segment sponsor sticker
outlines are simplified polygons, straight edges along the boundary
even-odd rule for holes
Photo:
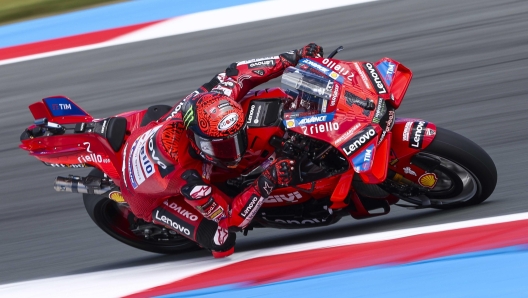
[[[346,155],[346,156],[350,156],[355,153],[355,152],[377,136],[377,132],[375,130],[372,126],[368,126],[350,140],[343,145],[342,149]]]
[[[379,71],[379,72],[383,77],[388,86],[390,86],[395,72],[396,64],[393,63],[389,61],[383,61],[376,66]]]
[[[331,97],[330,104],[331,107],[335,106],[339,97],[340,91],[340,85],[338,84],[334,84],[334,85]]]
[[[154,221],[160,222],[172,229],[180,233],[189,237],[194,234],[194,227],[177,216],[166,210],[161,208],[157,208],[153,217]]]
[[[424,174],[418,179],[418,183],[422,186],[430,189],[434,188],[438,180],[436,174],[432,173],[427,173],[425,174]]]
[[[253,218],[256,213],[262,204],[263,202],[263,198],[255,195],[252,195],[248,201],[244,206],[241,212],[239,213],[240,217],[244,218],[245,219],[249,217],[249,219]]]
[[[311,68],[319,71],[331,78],[342,84],[343,84],[344,81],[343,77],[330,69],[316,62],[306,58],[304,58],[299,61],[300,66],[305,65]]]
[[[170,173],[174,170],[174,165],[170,162],[160,155],[155,139],[156,134],[154,132],[150,137],[148,143],[148,153],[151,160],[155,163],[156,163],[157,168],[160,173],[161,177],[164,177]]]
[[[126,202],[124,198],[121,193],[122,192],[117,191],[113,191],[109,193],[109,198],[114,201],[120,203],[124,203]]]
[[[251,104],[248,115],[246,123],[252,123],[254,113],[256,104]]]
[[[145,180],[153,175],[156,171],[155,165],[152,159],[147,153],[149,149],[149,140],[151,136],[157,132],[161,127],[161,124],[144,133],[135,140],[132,146],[128,161],[130,176],[129,176],[134,189],[141,185]]]
[[[436,131],[430,128],[426,128],[425,131],[425,135],[429,136],[433,136],[436,135]]]
[[[410,175],[417,176],[416,172],[414,172],[409,166],[404,168],[403,169],[404,173]]]
[[[412,126],[411,137],[411,138],[409,142],[409,147],[417,149],[421,149],[422,147],[424,134],[425,132],[425,127],[426,127],[428,123],[424,121],[420,121],[416,122],[413,122]]]
[[[311,135],[321,133],[327,132],[336,131],[339,129],[339,123],[337,122],[331,121],[333,122],[328,122],[317,124],[305,126],[301,126],[301,128],[303,132],[303,134],[307,135]]]
[[[332,121],[334,117],[334,113],[330,113],[332,114],[318,114],[304,117],[294,118],[296,119],[283,120],[286,127],[290,128],[298,126],[305,126],[309,124],[313,124],[323,122],[328,122]]]
[[[286,128],[291,128],[295,127],[295,120],[293,119],[289,119],[291,120],[284,120]]]
[[[258,61],[247,64],[250,69],[256,68],[271,67],[275,66],[275,60],[261,60],[263,61]]]
[[[327,108],[328,100],[324,99],[322,103],[321,112],[325,113],[327,112]]]
[[[384,122],[385,127],[384,131],[382,133],[378,142],[379,145],[383,140],[388,132],[392,129],[394,123],[395,115],[395,114],[394,110],[389,110],[388,113],[388,119]]]
[[[199,218],[199,216],[190,211],[185,208],[181,206],[177,203],[175,202],[171,202],[165,201],[164,204],[172,210],[178,214],[192,221],[197,221]]]
[[[261,61],[268,60],[274,60],[279,59],[279,56],[275,56],[271,57],[266,57],[254,59],[246,60],[238,62],[237,61],[237,66],[241,65],[248,64]]]
[[[385,114],[387,110],[386,104],[384,99],[383,98],[379,98],[374,117],[372,121],[372,122],[377,123],[379,123]]]
[[[303,198],[302,193],[301,195],[298,191],[294,191],[296,192],[278,195],[271,195],[267,197],[264,201],[264,203],[277,203],[288,202],[293,203],[298,201]]]
[[[326,220],[324,219],[313,218],[311,219],[293,220],[287,219],[268,219],[265,217],[261,217],[265,220],[269,222],[273,222],[283,224],[306,225],[304,224],[317,224],[326,222]]]
[[[205,204],[201,206],[197,206],[196,209],[201,212],[203,216],[216,222],[217,222],[223,217],[224,213],[224,209],[215,202],[213,197],[209,197],[211,198]]]
[[[410,137],[411,125],[412,127],[413,122],[406,122],[403,132],[402,136],[402,140],[405,141],[409,141]]]
[[[354,165],[354,170],[359,173],[370,170],[372,164],[372,160],[374,148],[374,144],[372,144],[366,148],[355,157],[352,161]]]
[[[372,63],[366,62],[368,63],[364,63],[365,72],[367,73],[373,86],[374,86],[377,91],[378,94],[385,94],[388,92],[387,91],[384,84],[381,79],[379,74]]]
[[[87,146],[86,150],[88,154],[78,156],[78,160],[79,164],[84,164],[89,162],[96,163],[110,163],[110,159],[106,157],[104,157],[100,154],[95,153],[90,149],[91,147],[91,143],[89,142],[85,142],[82,144]]]
[[[82,168],[86,167],[86,164],[61,164],[51,163],[43,162],[45,165],[53,167],[73,168]]]
[[[336,140],[334,141],[334,145],[338,145],[345,141],[353,135],[361,126],[361,124],[360,123],[356,123],[354,126],[349,129],[344,133]]]
[[[337,75],[341,75],[347,79],[348,81],[352,81],[354,75],[349,69],[347,65],[343,65],[338,63],[331,59],[327,58],[323,59],[322,64],[335,71]],[[329,76],[335,79],[337,78],[332,77],[332,74]]]
[[[227,130],[233,126],[235,125],[238,120],[239,115],[235,113],[231,113],[227,115],[219,122],[218,126],[218,130],[220,131],[224,131]]]
[[[372,90],[372,88],[366,75],[360,66],[359,63],[355,62],[354,61],[354,66],[356,69],[356,70],[360,76],[364,85],[367,89]]]

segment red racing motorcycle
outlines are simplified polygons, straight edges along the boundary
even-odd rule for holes
[[[396,111],[401,104],[412,77],[412,72],[399,62],[386,57],[374,63],[332,59],[341,47],[325,58],[301,59],[296,67],[286,68],[281,79],[283,87],[250,92],[241,102],[245,111],[248,134],[248,149],[238,168],[227,171],[215,168],[211,173],[211,182],[230,195],[235,196],[256,178],[275,158],[286,157],[296,159],[295,175],[290,187],[276,189],[265,201],[253,221],[243,232],[256,228],[305,228],[331,225],[346,215],[358,219],[388,214],[391,205],[417,209],[425,208],[448,209],[479,204],[488,198],[496,186],[497,174],[494,162],[484,150],[468,139],[425,120],[396,117]],[[123,144],[132,131],[153,121],[170,117],[172,107],[163,105],[152,106],[147,109],[127,112],[97,120],[65,96],[52,96],[28,106],[35,120],[21,135],[21,148],[48,166],[76,168],[94,167],[88,176],[56,177],[55,190],[82,194],[87,212],[98,226],[115,239],[139,249],[159,253],[175,253],[192,248],[197,245],[169,227],[143,221],[135,217],[120,193]]]

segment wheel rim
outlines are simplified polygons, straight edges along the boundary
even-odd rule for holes
[[[98,218],[100,224],[103,229],[117,237],[121,238],[130,242],[141,244],[146,244],[161,247],[172,248],[170,247],[176,248],[189,245],[190,240],[178,234],[175,235],[171,234],[169,238],[159,240],[141,237],[133,233],[130,229],[130,225],[127,219],[124,218],[116,203],[108,198],[100,202]]]
[[[443,157],[427,153],[421,153],[435,159],[440,160],[440,164],[434,171],[438,179],[436,185],[425,195],[430,198],[432,204],[441,205],[447,205],[464,203],[474,197],[480,189],[480,184],[478,179],[473,173],[456,162]]]

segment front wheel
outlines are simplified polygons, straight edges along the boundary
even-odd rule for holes
[[[89,215],[96,224],[100,228],[109,235],[119,241],[135,248],[155,253],[168,254],[173,254],[198,248],[194,242],[176,233],[161,226],[150,223],[142,223],[132,225],[129,221],[126,215],[127,210],[109,198],[100,195],[88,194],[83,194],[83,199],[85,207]],[[103,175],[101,171],[95,169],[89,174],[93,176],[102,177]]]
[[[440,209],[449,209],[479,204],[484,201],[491,195],[495,188],[497,183],[497,171],[494,162],[486,152],[479,146],[470,140],[458,134],[443,128],[437,128],[436,136],[432,143],[419,154],[433,158],[440,161],[440,165],[433,171],[438,178],[436,186],[424,195],[432,202],[430,207]]]

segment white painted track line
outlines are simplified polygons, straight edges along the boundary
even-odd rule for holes
[[[146,289],[176,281],[196,274],[238,262],[255,258],[288,253],[317,249],[383,241],[431,233],[504,223],[524,220],[528,220],[528,212],[522,213],[443,224],[354,236],[287,246],[243,252],[239,252],[226,259],[215,259],[207,257],[186,261],[182,261],[134,267],[90,273],[0,285],[0,297],[117,297],[132,294]]]
[[[4,65],[67,54],[142,41],[211,29],[270,19],[305,13],[334,8],[358,4],[376,1],[378,0],[333,0],[329,1],[283,0],[268,0],[249,4],[196,13],[174,18],[148,27],[113,39],[109,41],[90,45],[54,51],[50,52],[3,60],[0,60],[0,65]]]

